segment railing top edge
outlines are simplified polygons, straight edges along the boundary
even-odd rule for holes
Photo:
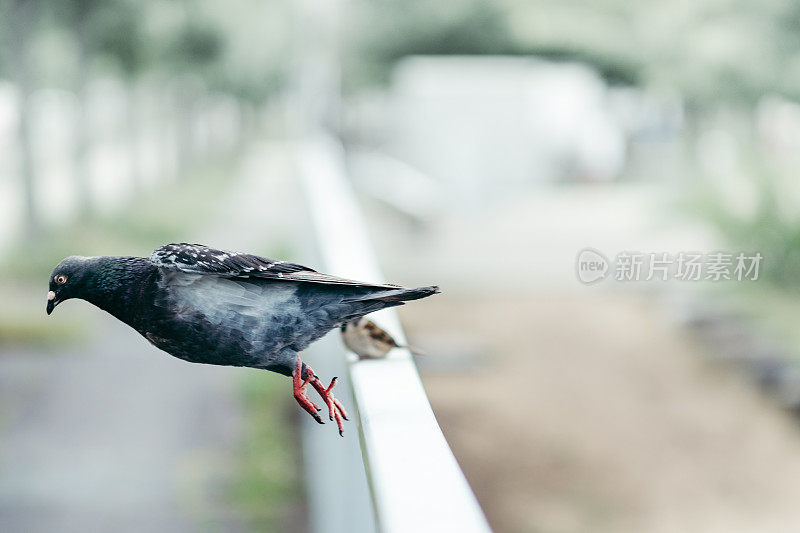
[[[357,406],[365,460],[369,464],[370,485],[381,531],[444,531],[485,532],[490,530],[483,514],[439,427],[410,354],[405,350],[394,350],[388,358],[375,361],[349,361],[350,381]],[[342,146],[331,137],[321,136],[302,142],[296,149],[298,172],[308,201],[323,260],[328,271],[337,275],[378,282],[384,281],[370,247],[365,225],[345,175]],[[383,310],[370,316],[400,341],[406,340],[394,310]]]

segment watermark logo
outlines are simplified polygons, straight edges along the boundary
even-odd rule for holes
[[[618,253],[611,262],[598,249],[584,248],[578,252],[576,260],[576,270],[579,281],[585,284],[593,284],[609,277],[621,282],[656,281],[721,281],[725,280],[744,281],[758,281],[763,258],[760,252],[749,253],[743,252],[680,252],[673,254],[662,252],[645,252],[625,251]]]
[[[576,271],[579,281],[585,284],[592,284],[600,281],[608,275],[610,268],[609,260],[600,252],[591,248],[585,248],[578,253],[576,263]]]

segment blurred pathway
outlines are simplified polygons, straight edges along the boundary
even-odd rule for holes
[[[47,353],[20,351],[0,354],[0,530],[29,532],[148,531],[242,530],[243,526],[224,508],[223,483],[232,470],[240,423],[236,384],[245,370],[188,364],[158,351],[124,325],[92,307],[86,316],[93,321],[97,338],[87,347]],[[285,151],[278,145],[254,145],[243,158],[229,193],[204,229],[188,238],[230,248],[266,251],[270,235],[280,235],[292,212],[292,194]],[[70,305],[87,305],[73,302],[58,310],[67,313]],[[49,320],[59,320],[57,311]]]
[[[702,347],[678,329],[648,296],[617,292],[525,292],[514,296],[485,294],[435,299],[424,305],[401,310],[413,342],[437,355],[418,359],[428,394],[444,433],[496,531],[593,532],[800,532],[800,482],[800,436],[795,419],[779,409],[734,370],[703,357]],[[473,347],[473,366],[445,367],[447,360],[464,360],[465,344]]]

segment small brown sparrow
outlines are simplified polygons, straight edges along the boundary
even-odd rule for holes
[[[406,348],[417,356],[424,353],[412,347],[397,344],[393,337],[370,320],[363,317],[359,318],[345,323],[341,327],[341,333],[344,344],[361,359],[375,359],[385,357],[392,348]]]

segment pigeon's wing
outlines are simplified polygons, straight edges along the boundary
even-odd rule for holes
[[[398,285],[369,283],[352,280],[317,272],[310,268],[298,264],[261,257],[255,255],[214,249],[200,244],[177,243],[163,246],[155,250],[150,257],[150,261],[156,266],[165,270],[191,274],[214,275],[231,278],[272,279],[287,281],[299,281],[323,284],[378,288],[398,288]]]

